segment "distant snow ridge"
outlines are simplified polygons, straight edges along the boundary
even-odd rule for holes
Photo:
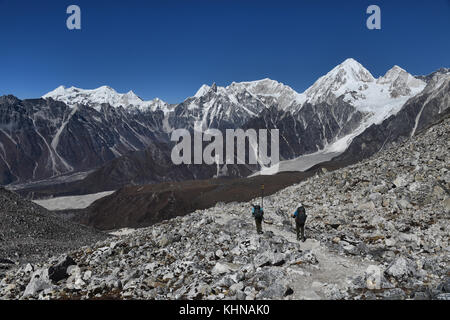
[[[302,95],[298,93],[290,87],[282,83],[267,78],[260,80],[256,81],[236,83],[234,82],[225,89],[231,93],[236,93],[240,92],[247,91],[251,94],[256,96],[262,100],[260,101],[267,102],[267,98],[272,98],[276,99],[279,108],[284,110],[291,106],[294,103],[299,104],[302,100]]]
[[[334,103],[336,99],[341,97],[347,102],[365,112],[369,112],[380,115],[375,119],[380,120],[391,114],[395,114],[408,99],[422,91],[427,84],[423,81],[418,79],[396,65],[383,76],[377,79],[356,60],[349,58],[316,81],[312,86],[302,93],[297,92],[287,85],[267,78],[260,80],[248,82],[233,83],[225,87],[203,85],[192,98],[201,99],[213,91],[216,95],[226,97],[235,104],[240,104],[242,94],[258,99],[264,106],[269,107],[275,104],[280,109],[295,112],[302,108],[306,103],[315,104],[323,102]]]
[[[150,101],[144,101],[132,91],[125,94],[121,94],[117,92],[112,88],[108,86],[103,86],[96,89],[87,90],[74,87],[66,88],[63,86],[59,86],[59,87],[43,96],[43,98],[52,98],[55,100],[61,101],[72,107],[77,104],[82,104],[94,107],[98,109],[101,104],[107,103],[114,107],[135,108],[142,110],[140,111],[150,110],[154,111],[158,109],[166,110],[169,104],[157,98]]]
[[[295,112],[302,108],[306,103],[317,104],[322,102],[333,103],[340,97],[361,111],[370,113],[374,115],[372,122],[380,122],[390,115],[397,113],[403,104],[410,98],[421,92],[427,83],[414,77],[399,66],[395,66],[383,76],[377,79],[356,60],[349,58],[318,79],[312,86],[302,93],[297,92],[289,86],[268,78],[256,81],[233,83],[226,87],[221,87],[214,84],[210,86],[205,84],[201,86],[194,96],[186,99],[189,103],[189,110],[196,110],[201,109],[204,115],[208,114],[212,105],[218,101],[222,101],[222,109],[237,108],[249,116],[255,116],[265,108],[275,105],[280,109]],[[104,102],[116,107],[122,106],[154,111],[158,109],[168,112],[173,111],[169,104],[157,98],[150,101],[144,101],[132,91],[122,95],[106,85],[92,90],[87,90],[73,87],[67,88],[60,86],[42,97],[62,101],[69,105],[82,104],[97,107]],[[231,113],[231,110],[214,110],[216,115]]]
[[[395,114],[408,99],[422,91],[427,84],[423,81],[415,78],[400,67],[395,66],[391,69],[383,76],[377,79],[374,78],[371,73],[355,60],[350,58],[345,61],[320,78],[309,88],[304,93],[304,101],[313,104],[324,102],[330,102],[339,97],[343,97],[344,101],[348,102],[362,111],[375,113],[379,115],[377,120],[382,120],[388,115]]]

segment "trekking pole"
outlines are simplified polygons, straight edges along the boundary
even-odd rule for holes
[[[263,208],[263,204],[264,192],[264,183],[261,187],[262,194],[261,199],[261,208]]]

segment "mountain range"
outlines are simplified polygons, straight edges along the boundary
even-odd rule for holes
[[[158,99],[145,101],[132,92],[121,94],[107,86],[91,90],[59,87],[38,99],[21,100],[11,95],[0,97],[0,183],[18,189],[34,185],[39,186],[76,180],[92,184],[101,183],[95,191],[111,190],[126,184],[142,184],[223,176],[243,177],[253,174],[305,169],[320,162],[334,159],[345,160],[370,156],[382,146],[403,136],[412,135],[417,129],[437,120],[448,112],[450,71],[444,68],[426,76],[413,76],[396,65],[377,79],[355,59],[348,59],[320,78],[301,94],[285,84],[269,79],[248,82],[232,83],[226,87],[204,85],[191,97],[178,104],[170,104]],[[260,165],[224,165],[220,166],[192,165],[175,166],[170,161],[170,152],[174,144],[170,139],[171,131],[181,128],[190,130],[251,128],[256,129],[280,129],[280,164],[273,168],[266,168]],[[282,167],[288,161],[290,166]]]
[[[450,294],[449,249],[450,175],[448,168],[448,148],[450,139],[450,119],[448,118],[426,129],[415,131],[414,136],[401,143],[395,143],[367,159],[340,169],[302,177],[300,172],[238,179],[238,183],[215,179],[125,187],[92,203],[82,222],[110,231],[103,233],[62,220],[60,213],[51,213],[9,191],[0,190],[0,233],[3,237],[0,252],[0,299],[81,300],[87,299],[180,300],[275,300],[323,299],[346,300],[448,300]],[[258,200],[259,184],[263,178],[279,178],[278,185],[281,189],[264,198],[264,221],[261,234],[256,233],[249,209]],[[307,210],[306,240],[298,242],[292,215],[300,199]],[[85,196],[54,199],[56,203],[80,204]]]

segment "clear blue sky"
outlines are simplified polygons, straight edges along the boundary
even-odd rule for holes
[[[21,98],[38,97],[60,85],[81,87],[88,89],[108,85],[120,92],[132,90],[144,99],[160,98],[171,103],[179,102],[194,94],[202,84],[227,85],[232,82],[256,80],[268,77],[289,85],[299,92],[303,91],[319,77],[347,58],[354,57],[377,77],[396,64],[413,74],[427,74],[441,67],[450,67],[450,0],[403,1],[357,0],[334,1],[316,0],[295,1],[277,0],[147,0],[108,1],[102,0],[38,1],[0,0],[0,95],[11,93]],[[73,3],[79,5],[82,13],[82,31],[69,31],[66,27],[66,8]],[[366,29],[366,9],[371,3],[381,6],[382,30],[371,30]]]

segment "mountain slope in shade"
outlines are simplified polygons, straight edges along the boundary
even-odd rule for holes
[[[133,151],[145,149],[151,142],[166,139],[165,133],[161,131],[164,115],[161,109],[153,112],[136,110],[131,112],[121,107],[115,108],[107,104],[100,105],[98,110],[84,105],[78,105],[70,107],[64,103],[50,99],[40,99],[20,100],[12,96],[2,96],[0,100],[0,183],[4,184],[40,180],[71,172],[86,171],[98,167],[108,161]]]

